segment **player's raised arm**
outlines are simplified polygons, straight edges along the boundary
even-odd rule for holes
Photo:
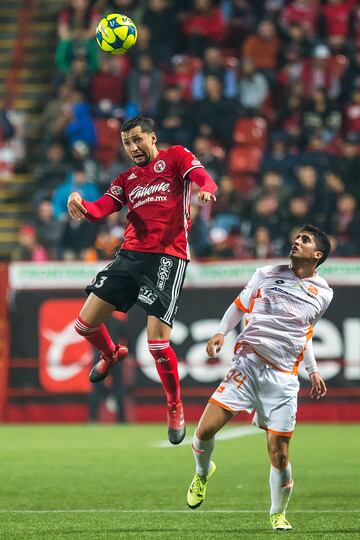
[[[78,192],[72,192],[68,199],[68,210],[71,217],[76,220],[80,221],[85,218],[91,221],[95,221],[100,220],[121,209],[121,203],[110,196],[105,194],[96,201],[94,202],[89,202],[84,200]]]
[[[198,200],[203,204],[204,204],[212,200],[216,201],[215,193],[217,189],[217,185],[212,178],[207,172],[204,168],[197,167],[199,168],[192,169],[189,173],[189,177],[191,181],[195,183],[199,186],[200,190],[197,195]]]
[[[86,213],[86,209],[83,204],[83,200],[81,196],[78,192],[72,192],[68,198],[67,206],[69,214],[71,218],[78,221],[82,221],[85,217]]]

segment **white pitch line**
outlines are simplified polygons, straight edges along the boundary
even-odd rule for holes
[[[228,429],[216,435],[216,441],[232,439],[246,436],[259,434],[264,432],[252,426],[242,426]],[[151,446],[161,448],[174,447],[168,440],[162,440],[158,441]],[[186,437],[181,444],[181,446],[188,445],[192,445],[193,439],[192,437]]]
[[[4,509],[0,509],[0,514],[55,514],[64,514],[68,513],[72,514],[91,513],[96,513],[141,514],[190,514],[194,515],[199,514],[266,514],[267,510],[249,510],[245,509],[233,510],[230,509],[226,510],[215,509],[205,510],[199,510],[193,511],[189,509],[182,510],[176,509],[147,509],[132,509],[128,510],[124,509],[40,509],[26,510]],[[291,510],[290,514],[314,514],[328,514],[326,513],[336,514],[359,513],[360,509],[348,509],[344,510],[338,509],[322,509],[324,510],[317,509],[315,510],[307,509],[299,510]]]

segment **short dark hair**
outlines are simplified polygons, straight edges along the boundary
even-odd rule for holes
[[[325,232],[316,226],[310,224],[306,224],[301,228],[300,232],[306,231],[311,233],[314,237],[317,250],[321,251],[323,255],[317,264],[317,266],[325,262],[331,250],[331,244],[329,239]]]
[[[136,116],[126,121],[121,127],[121,132],[126,132],[138,126],[140,126],[143,132],[150,133],[154,132],[155,130],[155,123],[153,119],[145,117],[140,116]]]

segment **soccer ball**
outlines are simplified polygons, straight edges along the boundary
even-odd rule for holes
[[[137,37],[137,28],[133,21],[128,17],[122,14],[109,14],[100,21],[96,29],[96,39],[98,44],[103,51],[116,55],[125,53],[135,44]]]

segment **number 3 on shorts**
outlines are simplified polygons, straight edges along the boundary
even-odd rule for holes
[[[104,283],[107,278],[107,276],[102,276],[99,281],[99,283],[97,283],[96,282],[95,287],[98,288],[102,287]]]

